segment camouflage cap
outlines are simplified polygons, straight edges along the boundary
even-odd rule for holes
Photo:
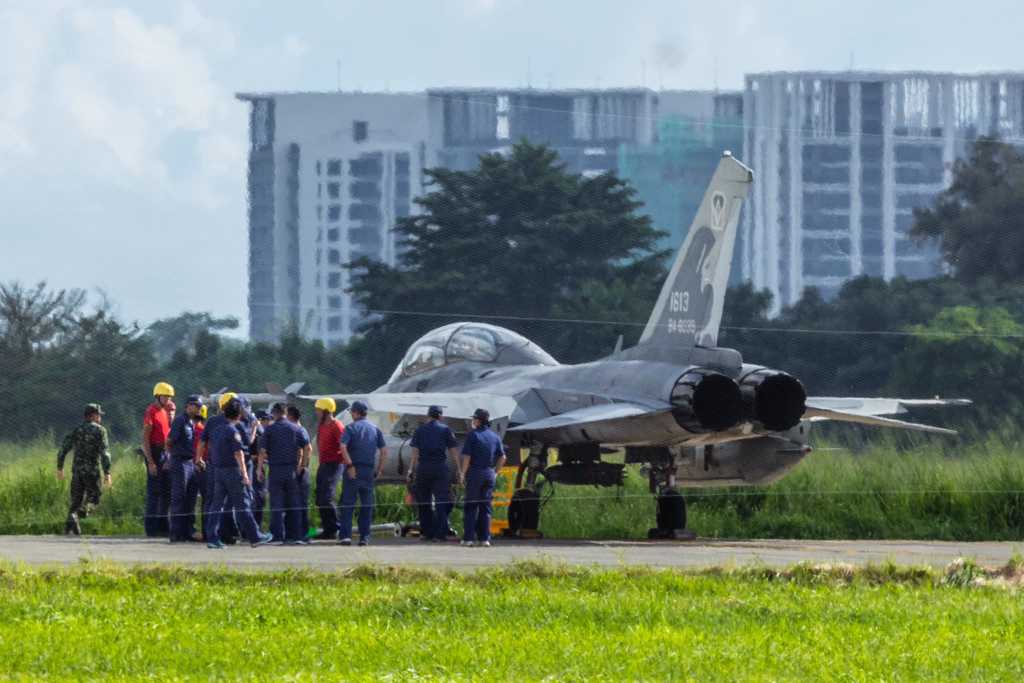
[[[84,415],[87,417],[94,415],[98,415],[102,416],[105,414],[100,405],[96,403],[90,403],[85,405],[84,411]]]

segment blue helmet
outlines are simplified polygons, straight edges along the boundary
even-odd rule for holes
[[[350,412],[355,413],[366,414],[368,411],[368,407],[364,402],[360,400],[356,400],[351,404],[350,408]]]
[[[434,418],[439,418],[443,415],[443,411],[441,407],[437,405],[431,405],[428,409],[427,413],[429,417]]]

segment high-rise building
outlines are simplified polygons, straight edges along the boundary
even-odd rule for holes
[[[570,172],[592,175],[617,169],[619,145],[649,145],[654,139],[657,97],[654,91],[644,88],[589,90],[543,90],[527,89],[432,89],[427,93],[438,105],[431,114],[441,117],[437,129],[442,131],[439,159],[443,166],[457,170],[467,170],[477,167],[480,154],[501,150],[524,138],[532,142],[544,144],[556,150]]]
[[[236,97],[251,104],[248,187],[249,201],[249,336],[256,341],[276,341],[288,326],[295,326],[303,336],[333,344],[347,341],[367,315],[353,303],[346,263],[363,256],[393,264],[397,255],[393,229],[398,219],[414,211],[413,198],[424,192],[424,168],[439,166],[460,170],[476,168],[480,154],[505,151],[522,138],[554,147],[570,171],[590,175],[617,169],[622,145],[650,145],[654,137],[657,97],[650,89],[568,90],[513,89],[441,89],[409,94],[357,93],[242,93]]]
[[[797,302],[805,287],[816,286],[827,296],[835,293],[844,281],[859,275],[925,277],[937,274],[941,266],[935,245],[917,243],[908,238],[915,208],[927,206],[950,184],[953,164],[980,134],[1019,139],[1024,133],[1024,73],[975,74],[903,72],[780,72],[747,75],[743,106],[745,136],[742,159],[755,170],[756,180],[744,215],[738,245],[741,277],[773,292],[776,308]]]
[[[395,258],[394,223],[412,211],[411,199],[423,191],[423,169],[437,161],[431,157],[430,100],[421,94],[338,93],[298,93],[238,94],[238,98],[251,104],[248,185],[249,209],[249,318],[251,339],[258,341],[276,341],[288,326],[295,326],[303,336],[333,344],[347,340],[365,317],[348,295],[349,272],[343,265],[361,256],[393,263]]]
[[[638,198],[644,205],[641,210],[650,216],[654,226],[669,233],[663,245],[671,249],[681,244],[699,207],[708,183],[720,160],[723,151],[729,150],[738,155],[743,143],[742,92],[662,91],[657,94],[657,110],[654,140],[644,144],[623,144],[619,146],[618,173],[636,188]]]

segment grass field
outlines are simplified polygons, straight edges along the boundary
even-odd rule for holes
[[[873,538],[921,538],[967,540],[1024,540],[1024,448],[1015,437],[994,438],[944,453],[932,441],[907,450],[888,443],[858,453],[821,446],[787,476],[772,486],[736,489],[701,489],[688,491],[690,527],[704,537]],[[642,538],[654,521],[654,504],[641,473],[631,465],[625,487],[618,489],[559,486],[542,513],[542,530],[551,538]],[[67,482],[58,482],[53,476],[55,448],[47,440],[27,445],[0,444],[0,533],[49,533],[61,531],[66,510]],[[114,488],[106,492],[99,510],[83,524],[86,533],[140,534],[145,470],[127,446],[114,446]],[[412,512],[402,504],[403,492],[399,487],[379,487],[377,521],[412,519]]]
[[[0,676],[35,680],[45,678],[329,680],[667,680],[808,680],[1020,680],[1024,673],[1024,593],[1015,588],[976,586],[963,567],[946,575],[922,569],[870,568],[865,570],[796,568],[782,573],[764,569],[693,573],[640,570],[591,570],[527,563],[468,576],[366,567],[332,575],[295,572],[247,574],[178,568],[123,568],[94,564],[63,570],[31,570],[0,565],[0,652]]]

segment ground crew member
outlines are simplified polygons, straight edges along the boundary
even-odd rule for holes
[[[430,421],[417,428],[410,443],[412,448],[409,477],[418,506],[421,540],[446,541],[449,526],[450,496],[451,478],[448,465],[448,454],[456,461],[458,453],[456,439],[450,428],[440,420],[443,413],[439,406],[433,405],[427,410]]]
[[[311,460],[312,448],[308,432],[301,423],[301,412],[295,405],[288,405],[286,413],[287,419],[301,430],[306,445],[303,449],[300,469],[298,478],[300,498],[302,502],[300,512],[300,524],[304,538],[308,535],[309,525],[309,517],[308,504],[311,485],[311,480],[309,470],[309,464]]]
[[[244,457],[242,433],[237,429],[243,409],[237,399],[231,399],[224,405],[223,414],[226,422],[217,427],[207,441],[211,450],[210,461],[214,475],[214,491],[209,512],[209,525],[207,529],[207,547],[217,549],[225,547],[219,536],[222,519],[233,510],[241,531],[254,547],[270,542],[271,534],[261,533],[252,514],[250,480]]]
[[[72,478],[70,486],[70,502],[68,515],[65,526],[65,533],[81,534],[79,519],[88,515],[90,503],[98,504],[100,497],[100,469],[104,476],[104,485],[109,488],[111,484],[111,462],[106,429],[101,425],[103,412],[99,404],[87,404],[84,411],[84,422],[66,436],[58,453],[56,475],[59,480],[64,480],[64,464],[67,453],[73,451]]]
[[[172,422],[166,444],[169,461],[169,468],[171,492],[170,499],[170,543],[192,541],[195,533],[195,517],[194,512],[198,490],[195,475],[195,419],[198,415],[202,404],[200,397],[192,394],[187,400],[184,414],[177,416]]]
[[[206,460],[199,458],[199,450],[208,414],[208,406],[203,404],[198,412],[193,418],[193,448],[194,480],[197,493],[203,499],[200,508],[200,520],[199,527],[202,538],[205,542],[205,534],[206,516],[204,512],[209,496],[206,489],[207,477]]]
[[[205,479],[203,511],[204,515],[204,536],[209,526],[208,522],[212,516],[211,508],[214,494],[215,480],[213,466],[210,462],[210,439],[216,430],[228,423],[227,419],[224,415],[224,409],[231,400],[238,397],[234,392],[225,392],[218,397],[218,406],[220,413],[209,418],[201,435],[196,457],[205,463],[207,471]],[[220,537],[221,542],[230,545],[236,543],[237,529],[232,515],[227,515],[221,520]]]
[[[332,398],[326,397],[316,400],[315,409],[318,427],[318,469],[316,475],[315,499],[319,512],[323,531],[315,538],[323,540],[336,540],[338,536],[338,522],[337,511],[334,504],[339,479],[347,463],[342,457],[341,440],[345,429],[343,424],[335,416],[337,403]]]
[[[270,531],[274,540],[288,545],[305,544],[305,529],[301,528],[301,507],[303,503],[300,498],[299,481],[303,451],[309,443],[301,428],[285,418],[285,405],[276,402],[270,411],[273,421],[264,431],[260,441],[257,471],[262,474],[264,464],[269,464]]]
[[[352,544],[351,530],[357,496],[360,503],[358,523],[359,546],[368,545],[373,516],[374,496],[374,482],[381,474],[387,455],[387,448],[381,430],[366,419],[367,405],[359,400],[353,402],[350,408],[353,421],[344,431],[341,448],[343,460],[353,463],[346,466],[342,489],[339,526],[339,544],[348,546]]]
[[[167,535],[170,486],[168,469],[164,450],[170,426],[166,405],[174,395],[174,388],[166,382],[158,382],[153,389],[154,400],[146,409],[143,422],[142,449],[147,469],[146,496],[144,518],[144,528],[146,536],[153,537]]]
[[[258,453],[258,442],[263,432],[263,427],[258,417],[252,410],[249,401],[244,397],[239,397],[243,407],[243,414],[239,424],[243,431],[243,445],[253,493],[253,513],[258,525],[262,528],[263,517],[267,499],[266,484],[266,478],[257,478],[255,470]]]
[[[487,410],[479,408],[474,412],[472,423],[473,431],[468,434],[463,446],[460,466],[461,476],[465,482],[464,521],[463,546],[490,546],[490,528],[492,512],[492,500],[496,477],[496,471],[504,465],[506,458],[500,437],[490,429],[490,416]]]

